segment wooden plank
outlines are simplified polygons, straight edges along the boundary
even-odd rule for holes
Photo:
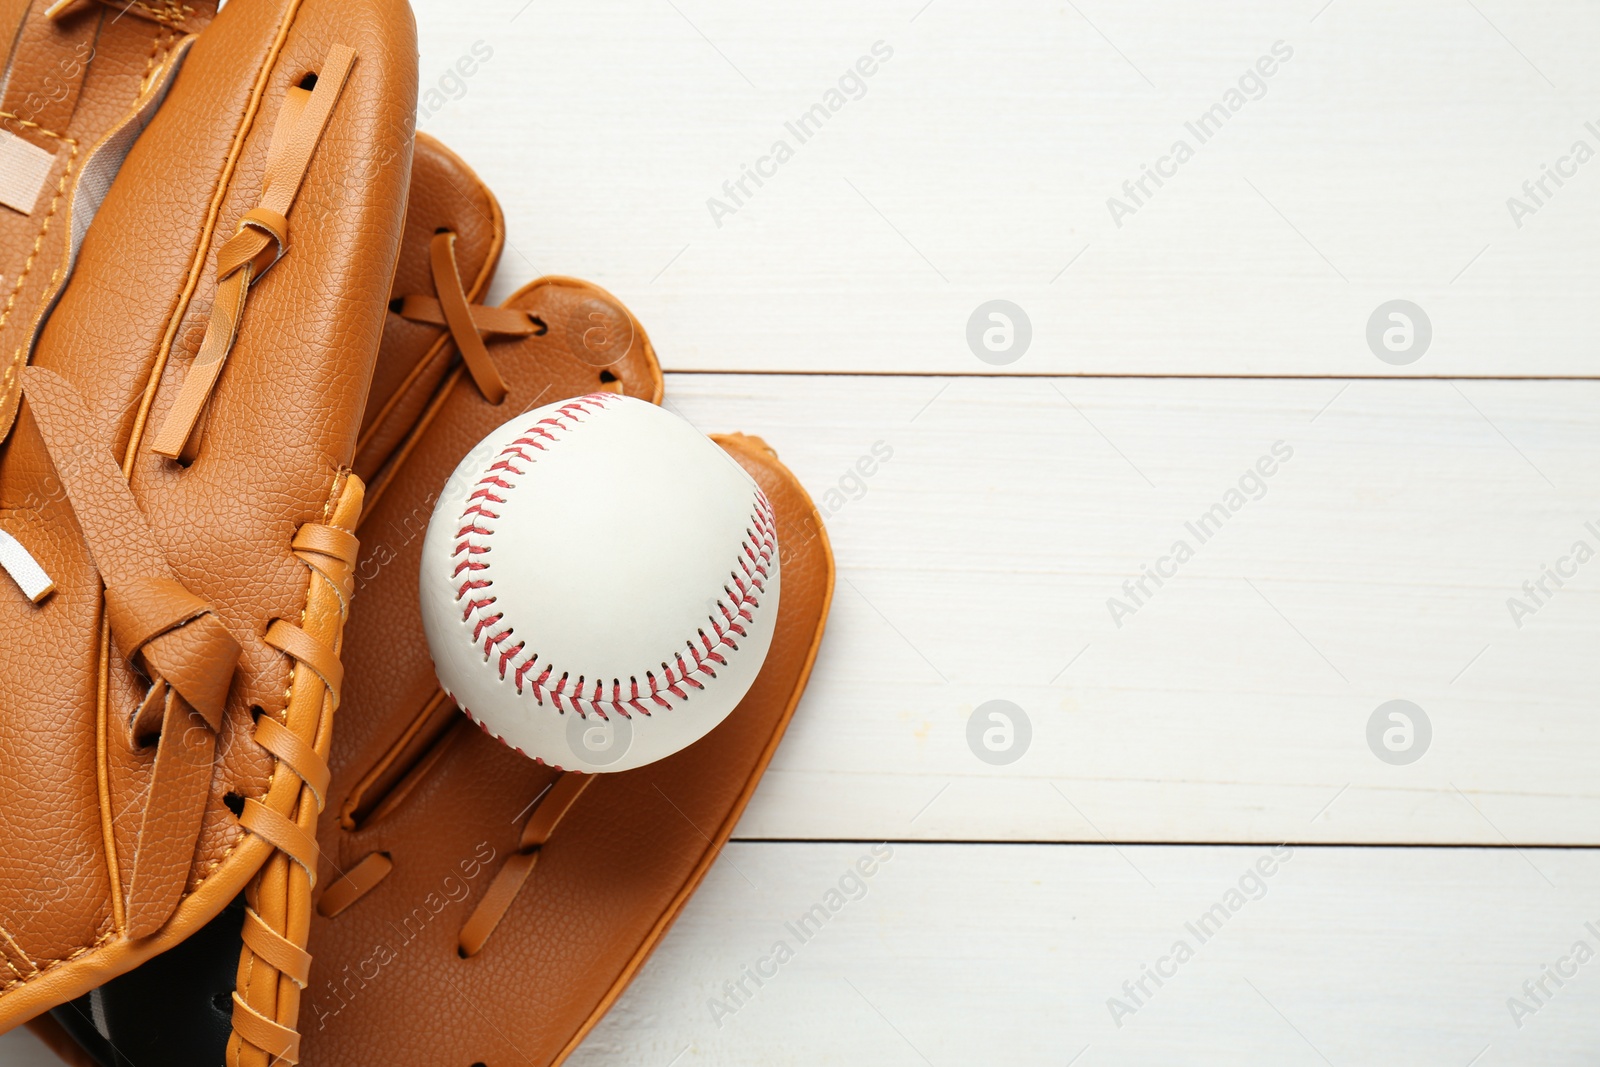
[[[1595,843],[1600,834],[1597,593],[1600,563],[1561,563],[1577,540],[1599,550],[1600,383],[942,379],[672,375],[667,402],[704,429],[760,432],[825,506],[841,573],[833,620],[809,694],[739,832],[746,837],[1060,840]],[[1016,763],[989,765],[968,746],[969,717],[990,700],[1014,701],[1031,720],[1031,745]],[[1390,700],[1414,701],[1433,727],[1424,756],[1406,766],[1384,762],[1368,744],[1368,720]],[[1191,558],[1137,604],[1123,586],[1166,558],[1178,540],[1194,549]],[[1250,474],[1276,449],[1293,453],[1266,479]],[[1558,565],[1577,572],[1558,590],[1542,572]],[[1540,579],[1550,592],[1536,604],[1522,586]],[[1206,541],[1188,528],[1209,514]],[[1514,619],[1511,597],[1535,610]]]
[[[1599,72],[1591,60],[1600,32],[1600,8],[1577,0],[1375,3],[1150,3],[864,4],[833,0],[744,5],[725,0],[537,4],[508,0],[473,8],[432,0],[420,4],[424,128],[460,149],[504,200],[511,240],[497,294],[541,272],[577,274],[604,283],[635,307],[671,368],[1153,374],[1348,375],[1594,375],[1600,304],[1591,298],[1600,263],[1600,162],[1577,163],[1572,149],[1600,150]],[[1032,346],[1007,367],[980,362],[967,342],[968,317],[993,298],[1018,304],[1031,322]],[[1380,361],[1366,341],[1369,318],[1397,298],[1419,304],[1431,325],[1431,346],[1409,366]],[[803,140],[786,125],[828,102],[839,106]],[[829,97],[862,56],[872,75]],[[758,163],[770,177],[726,191]],[[1181,140],[1194,154],[1180,166],[1171,152]],[[794,154],[779,166],[772,150],[782,140]],[[1169,171],[1158,188],[1143,168]],[[1544,167],[1568,171],[1558,187]]]
[[[783,1064],[1148,1064],[1536,1064],[1555,1066],[1589,1064],[1600,1037],[1600,981],[1570,956],[1576,941],[1600,951],[1600,860],[1593,851],[1300,848],[1274,854],[1269,847],[894,845],[886,861],[867,844],[734,844],[630,988],[569,1062],[575,1067]],[[0,1037],[0,1062],[21,1067],[52,1062],[22,1030]],[[805,940],[789,929],[818,905],[828,916],[801,929]],[[1542,972],[1558,964],[1571,975],[1559,986]],[[1159,964],[1168,975],[1158,987],[1144,972]],[[1180,939],[1193,953],[1180,964],[1171,952]],[[768,974],[759,988],[745,973],[759,967]],[[873,874],[851,881],[863,858]],[[779,940],[793,955],[777,965]],[[1112,1013],[1112,998],[1135,1010]]]
[[[61,1060],[25,1029],[20,1028],[0,1036],[0,1062],[10,1067],[60,1067]]]
[[[1285,859],[1266,848],[898,845],[860,889],[848,876],[870,845],[734,845],[636,981],[570,1062],[576,1067],[606,1065],[884,1064],[1193,1064],[1584,1064],[1600,1041],[1600,963],[1560,962],[1579,940],[1600,951],[1600,858],[1592,852],[1299,848]],[[837,909],[803,942],[790,927],[846,878]],[[1521,986],[1558,964],[1571,975],[1534,1005]],[[1169,977],[1130,994],[1123,987],[1159,964]],[[769,974],[759,989],[743,972],[759,967]],[[1531,1009],[1514,1020],[1508,1001],[1515,996]],[[743,980],[750,995],[732,999],[726,986]],[[1181,963],[1170,954],[1179,940],[1193,953]],[[778,965],[774,948],[788,943],[793,957]],[[1112,1014],[1112,997],[1134,1010]]]

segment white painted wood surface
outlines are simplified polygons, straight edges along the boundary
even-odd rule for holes
[[[693,0],[496,0],[474,4],[418,3],[425,128],[462,151],[504,200],[512,238],[499,293],[541,272],[575,273],[608,285],[643,317],[671,368],[1294,375],[1586,375],[1594,372],[1600,305],[1592,296],[1600,254],[1600,160],[1561,162],[1579,139],[1600,151],[1599,69],[1600,9],[1591,3],[1437,0],[1395,5],[1364,0],[1237,0],[1228,4],[797,0],[751,4]],[[1004,369],[978,362],[964,340],[969,314],[994,297],[1017,302],[1033,322],[1031,350]],[[1369,315],[1397,297],[1417,302],[1433,322],[1432,348],[1408,367],[1380,362],[1364,341]],[[881,40],[894,54],[803,143],[787,128]],[[1292,54],[1207,141],[1186,130],[1281,41]],[[1183,138],[1195,153],[1118,228],[1106,204],[1167,154]],[[707,204],[782,140],[794,153],[717,224]],[[1536,205],[1521,187],[1548,164],[1573,173]],[[1514,195],[1537,210],[1516,222],[1507,204]],[[480,64],[471,51],[480,40],[493,54]]]
[[[573,1060],[574,1067],[782,1064],[1069,1064],[1085,1066],[1161,1064],[1573,1065],[1591,1063],[1600,1038],[1600,969],[1591,959],[1517,1026],[1506,1001],[1583,939],[1594,949],[1600,940],[1584,926],[1600,912],[1600,869],[1592,852],[1299,848],[1267,878],[1247,879],[1247,893],[1228,895],[1269,851],[1264,848],[900,846],[868,881],[864,898],[846,903],[804,944],[788,928],[869,851],[867,845],[826,845],[735,845],[654,959]],[[790,942],[795,955],[728,1017],[711,1007],[780,941]],[[1135,1004],[1122,987],[1162,961],[1181,938],[1194,957],[1160,964],[1170,976],[1115,1025],[1108,999]],[[1203,943],[1186,926],[1223,901],[1239,906]]]
[[[8,1067],[61,1067],[61,1061],[30,1034],[27,1030],[18,1029],[0,1036],[0,1063]]]
[[[570,1062],[575,1067],[826,1064],[953,1067],[964,1064],[1392,1065],[1396,1067],[1576,1067],[1591,1064],[1600,1039],[1600,961],[1561,963],[1579,940],[1600,949],[1600,870],[1595,852],[1582,850],[1299,848],[1229,896],[1271,851],[1268,847],[901,845],[859,887],[847,882],[827,920],[804,942],[789,929],[872,851],[869,844],[734,843],[633,985]],[[0,1064],[31,1067],[50,1061],[24,1059],[32,1038],[18,1032],[0,1039]],[[758,965],[772,977],[736,1004],[724,988]],[[1522,988],[1556,965],[1575,974],[1558,987],[1548,978],[1537,1005]],[[1121,987],[1159,964],[1170,975],[1159,988],[1148,978],[1137,1005]],[[1210,921],[1204,942],[1187,928],[1218,904],[1236,909]],[[1137,1008],[1117,1026],[1107,1002],[1112,997]],[[794,956],[777,968],[769,961],[777,941],[787,941]],[[1192,959],[1162,962],[1179,939],[1190,943]],[[1510,997],[1535,1010],[1513,1019]],[[714,998],[734,1010],[713,1014]]]
[[[760,431],[826,506],[841,573],[832,624],[811,688],[739,833],[746,837],[1066,840],[1595,843],[1600,837],[1597,563],[1591,561],[1518,627],[1506,603],[1581,540],[1600,551],[1600,466],[1600,383],[862,378],[672,375],[668,403],[703,428]],[[988,766],[970,750],[965,727],[974,708],[995,698],[1016,702],[1032,721],[1032,746],[1010,766]],[[1406,767],[1383,763],[1367,745],[1367,719],[1391,699],[1415,701],[1434,727],[1425,756]],[[1294,454],[1203,544],[1189,528],[1277,443]],[[1107,605],[1181,539],[1196,553],[1134,613],[1114,619]],[[879,441],[893,456],[862,479],[854,467]]]

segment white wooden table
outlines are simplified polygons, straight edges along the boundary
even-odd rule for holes
[[[778,1064],[1592,1064],[1600,1054],[1600,966],[1573,946],[1600,953],[1599,562],[1573,556],[1576,541],[1600,553],[1600,159],[1600,8],[1574,0],[1142,2],[583,0],[418,1],[425,128],[463,153],[503,199],[511,234],[497,295],[542,272],[596,279],[636,309],[669,369],[668,404],[705,429],[761,433],[825,505],[841,570],[836,609],[810,692],[737,838],[656,956],[572,1062],[583,1067]],[[893,857],[759,990],[742,974],[880,842]],[[1022,710],[1030,736],[993,764],[969,743],[969,720],[997,699]],[[1009,350],[969,345],[969,318],[994,299],[1015,304]]]

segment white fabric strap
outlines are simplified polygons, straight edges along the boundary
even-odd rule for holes
[[[0,569],[4,569],[32,603],[39,603],[55,589],[53,581],[27,550],[14,537],[0,529]]]
[[[25,215],[32,213],[55,162],[55,154],[34,145],[10,131],[0,130],[0,203]]]

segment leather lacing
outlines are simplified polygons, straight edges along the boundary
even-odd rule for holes
[[[97,426],[82,396],[62,376],[38,366],[24,371],[24,387],[30,410],[105,587],[105,618],[118,649],[129,663],[142,667],[152,682],[146,697],[125,724],[125,741],[135,750],[157,736],[150,790],[135,847],[124,924],[129,938],[145,937],[162,928],[179,902],[199,837],[226,696],[241,649],[207,603],[178,582],[162,548],[109,449],[89,447]]]
[[[545,845],[560,822],[594,778],[591,774],[564,771],[538,800],[521,833],[518,852],[508,857],[460,932],[458,950],[463,958],[476,956],[505,915],[531,874]]]
[[[456,233],[443,228],[430,241],[430,266],[437,296],[407,295],[397,302],[396,312],[410,321],[446,327],[479,391],[492,404],[500,405],[507,393],[507,387],[484,342],[484,335],[517,336],[541,336],[548,332],[548,326],[535,316],[517,309],[470,304],[454,253]]]
[[[219,250],[217,260],[217,290],[202,344],[150,449],[156,454],[190,463],[197,455],[200,442],[201,418],[237,334],[250,289],[288,250],[289,225],[286,216],[304,181],[312,157],[355,59],[355,52],[344,44],[331,47],[313,88],[290,87],[278,115],[269,146],[266,174],[259,203],[241,217],[234,235]]]
[[[298,1063],[300,1038],[297,1026],[301,994],[310,981],[311,957],[304,947],[309,935],[309,899],[316,886],[319,850],[314,837],[331,776],[327,761],[332,716],[339,703],[344,674],[336,643],[331,647],[302,627],[281,619],[270,626],[263,641],[296,660],[298,684],[320,681],[325,713],[311,738],[265,716],[258,718],[253,737],[299,779],[298,793],[287,815],[255,798],[245,799],[240,825],[276,848],[249,888],[227,1061],[230,1065]],[[251,286],[289,250],[289,225],[286,216],[305,178],[313,155],[356,58],[352,49],[338,44],[331,48],[312,87],[290,87],[274,126],[260,202],[240,219],[235,234],[218,250],[216,298],[201,347],[151,449],[159,455],[191,461],[199,450],[203,413],[234,340]],[[338,624],[332,631],[336,642],[347,617],[360,544],[349,531],[326,525],[299,531],[293,545],[295,553],[323,581],[308,600],[308,618],[318,590],[336,599]]]
[[[465,959],[480,953],[530,877],[543,850],[561,821],[595,777],[591,774],[563,771],[536,799],[520,833],[518,851],[509,856],[461,929],[458,939],[458,953]],[[370,853],[325,890],[318,904],[318,912],[329,919],[340,914],[378,886],[393,871],[393,859],[383,852]]]
[[[246,963],[271,970],[288,980],[260,1007],[242,992],[235,990],[229,1063],[239,1063],[247,1048],[278,1063],[298,1063],[299,1035],[291,1024],[298,1018],[299,994],[310,982],[311,955],[303,948],[309,931],[304,909],[286,907],[280,919],[267,919],[256,909],[267,878],[277,879],[285,891],[279,897],[307,900],[315,887],[319,852],[314,837],[318,817],[325,805],[331,773],[326,758],[329,722],[339,703],[343,674],[337,651],[298,625],[277,619],[266,632],[265,642],[290,656],[323,683],[325,711],[311,740],[272,717],[258,718],[253,738],[300,780],[299,794],[288,816],[252,797],[245,800],[239,823],[279,850],[252,885],[243,930]],[[336,598],[341,632],[353,590],[359,543],[353,534],[331,525],[303,526],[294,541],[295,554],[322,580],[324,592]]]

